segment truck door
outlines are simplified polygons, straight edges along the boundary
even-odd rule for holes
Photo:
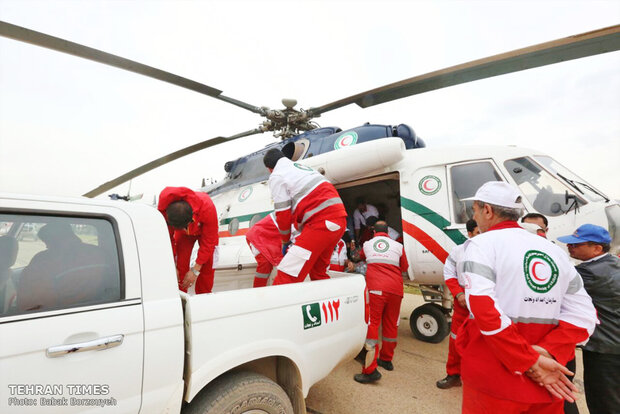
[[[111,208],[109,213],[76,213],[60,214],[40,209],[27,213],[20,209],[0,205],[0,390],[0,413],[22,412],[26,406],[33,412],[68,413],[104,408],[120,413],[138,413],[141,403],[143,356],[143,315],[139,290],[139,283],[135,246],[121,246],[120,240],[134,240],[129,237],[121,237],[119,222],[123,222],[126,231],[131,231],[130,220]]]

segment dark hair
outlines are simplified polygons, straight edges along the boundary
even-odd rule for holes
[[[543,220],[545,227],[548,227],[548,220],[544,215],[537,213],[528,213],[521,218],[521,222],[523,223],[525,219],[532,218],[532,219],[536,219],[538,218]]]
[[[355,198],[356,205],[365,204],[366,204],[366,201],[364,197],[362,196]]]
[[[263,158],[263,162],[266,167],[271,169],[275,168],[276,164],[277,164],[278,160],[285,157],[284,153],[279,149],[275,148],[271,148],[273,149],[268,150],[264,156]]]
[[[183,200],[178,200],[170,203],[166,209],[167,221],[168,225],[174,228],[179,229],[184,229],[188,227],[189,223],[191,223],[193,215],[193,211],[189,203]]]
[[[610,244],[608,243],[596,243],[599,244],[602,248],[603,253],[606,253],[610,251]]]
[[[377,234],[379,232],[383,233],[387,233],[388,231],[388,226],[386,222],[382,221],[377,221],[374,225],[374,229]]]
[[[348,230],[348,229],[343,233],[342,237],[341,237],[344,242],[347,243],[347,244],[351,242],[352,238],[351,239],[351,235]]]
[[[368,216],[370,217],[366,218],[366,226],[371,227],[375,225],[379,220],[378,217],[374,216]]]
[[[474,219],[470,219],[466,222],[466,226],[467,232],[472,233],[478,226],[475,220]]]

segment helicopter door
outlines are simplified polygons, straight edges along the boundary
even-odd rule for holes
[[[412,174],[401,174],[401,188],[402,222],[405,235],[404,241],[406,253],[413,273],[409,277],[413,276],[418,283],[425,284],[436,284],[442,278],[441,267],[448,255],[448,246],[452,246],[448,235],[444,229],[450,225],[448,200],[446,189],[446,170],[442,164],[414,170]]]

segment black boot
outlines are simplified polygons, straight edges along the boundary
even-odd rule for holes
[[[456,374],[458,375],[448,375],[443,379],[440,380],[436,382],[436,386],[441,389],[448,389],[457,386],[461,386],[462,384],[461,382],[460,375]]]
[[[383,360],[381,359],[377,359],[377,365],[387,370],[388,371],[392,371],[394,368],[393,363],[390,361]]]
[[[382,376],[380,372],[376,369],[371,373],[369,374],[358,374],[354,375],[354,380],[360,383],[364,384],[374,382],[379,380]]]

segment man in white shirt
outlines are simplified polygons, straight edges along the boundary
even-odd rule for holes
[[[367,204],[364,197],[358,197],[356,200],[357,208],[354,212],[353,216],[354,224],[355,236],[356,242],[359,242],[360,232],[362,227],[367,225],[366,223],[366,219],[372,216],[377,217],[380,215],[376,207],[370,204]]]

